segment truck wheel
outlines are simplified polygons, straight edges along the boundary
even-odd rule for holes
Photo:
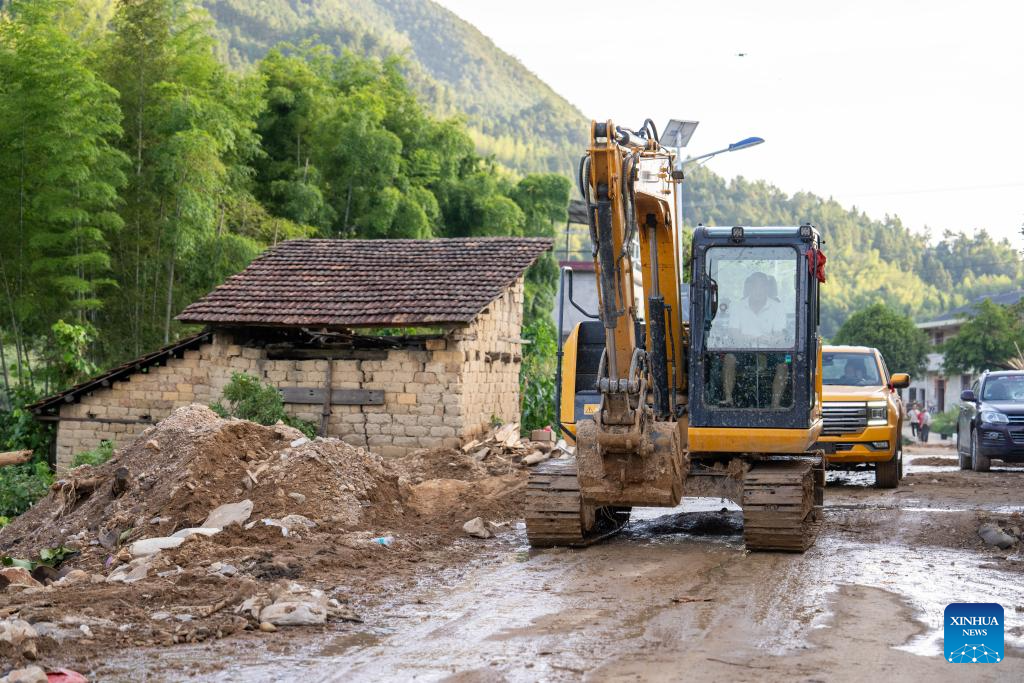
[[[979,452],[977,441],[977,432],[972,429],[971,436],[971,455],[972,469],[977,472],[986,472],[990,471],[991,463],[990,457],[983,455]]]
[[[876,464],[876,471],[875,484],[876,488],[892,489],[898,487],[899,483],[900,457],[900,453],[896,452],[890,460]]]

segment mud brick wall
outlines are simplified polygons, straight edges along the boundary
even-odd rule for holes
[[[452,358],[456,363],[461,353],[463,363],[461,403],[465,438],[477,436],[491,427],[493,417],[505,422],[520,420],[520,402],[519,381],[522,358],[521,344],[523,300],[523,279],[521,278],[476,318],[463,335],[456,333],[453,337],[458,338]]]
[[[176,408],[196,402],[208,404],[219,399],[233,372],[249,373],[279,387],[325,388],[328,363],[332,363],[332,389],[376,389],[384,391],[384,405],[332,405],[326,433],[385,456],[398,456],[419,448],[455,447],[490,428],[492,417],[508,422],[519,420],[519,372],[521,365],[522,277],[489,305],[470,325],[425,342],[425,349],[391,349],[383,360],[293,360],[269,359],[263,347],[237,345],[228,333],[216,331],[211,342],[159,366],[147,369],[62,407],[56,446],[58,471],[68,468],[75,454],[97,447],[104,439],[123,445],[138,436],[149,424],[141,420],[159,421]],[[323,407],[319,404],[285,404],[288,414],[319,424]]]

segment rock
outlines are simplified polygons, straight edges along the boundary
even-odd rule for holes
[[[150,450],[160,452],[160,446],[157,440],[151,439],[146,442],[145,447]]]
[[[13,670],[0,680],[4,683],[48,683],[48,678],[45,672],[41,667],[35,666],[30,666],[23,668]]]
[[[58,580],[61,576],[60,572],[54,568],[44,564],[39,564],[31,572],[32,578],[44,585],[48,585],[53,583]]]
[[[106,582],[115,583],[119,582],[126,583],[132,583],[145,579],[151,566],[152,554],[133,559],[130,563],[119,566],[105,579]]]
[[[317,526],[314,521],[302,515],[294,514],[290,514],[280,519],[266,518],[262,520],[263,524],[267,526],[274,526],[282,529],[282,535],[286,537],[289,536],[290,531],[299,527],[312,528]]]
[[[271,633],[278,630],[276,626],[272,623],[267,621],[261,621],[259,625],[259,630],[263,632]]]
[[[307,498],[304,494],[297,492],[291,492],[286,495],[294,500],[299,504],[303,504]]]
[[[485,539],[493,536],[482,518],[478,517],[466,522],[463,527],[464,530],[468,535]]]
[[[1001,528],[991,523],[981,524],[978,530],[979,535],[987,544],[998,547],[1002,549],[1007,549],[1013,546],[1015,540],[1013,536],[1005,533]]]
[[[233,524],[244,524],[249,518],[252,512],[253,504],[251,500],[246,499],[236,503],[221,505],[213,510],[201,526],[204,528],[213,528],[222,529]]]
[[[535,451],[523,458],[522,462],[526,465],[534,465],[550,458],[552,454]]]
[[[260,613],[260,622],[268,622],[276,626],[289,625],[316,625],[326,623],[327,609],[323,604],[311,601],[289,601],[278,601],[264,608]]]
[[[234,576],[237,572],[237,568],[230,564],[218,562],[214,562],[209,568],[210,572],[223,575],[224,576]]]
[[[181,545],[184,541],[184,537],[180,536],[173,536],[169,537],[157,537],[139,540],[131,544],[129,551],[132,557],[136,558],[154,554],[161,550],[175,548]]]
[[[26,621],[15,618],[9,618],[0,622],[0,641],[9,643],[17,648],[27,641],[37,638],[38,634],[31,624]]]
[[[73,569],[67,574],[55,583],[56,586],[66,586],[88,582],[90,579],[90,575],[82,569]]]
[[[212,536],[220,532],[220,528],[194,527],[180,530],[171,535],[171,538],[180,538],[184,539],[194,535]]]
[[[169,619],[173,616],[170,612],[164,611],[156,611],[151,614],[150,618],[155,621],[164,621]]]
[[[0,571],[0,577],[6,579],[6,583],[0,580],[0,584],[7,585],[23,586],[33,588],[40,588],[44,585],[33,578],[28,570],[20,567],[6,567]]]
[[[290,447],[295,448],[299,447],[309,442],[309,438],[302,436],[290,442]]]

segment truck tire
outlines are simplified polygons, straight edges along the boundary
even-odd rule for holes
[[[971,459],[972,469],[976,472],[986,472],[990,471],[991,463],[990,457],[983,455],[979,452],[977,441],[977,434],[976,430],[971,430]]]
[[[900,453],[898,450],[889,461],[876,463],[875,484],[876,488],[891,489],[898,488],[899,483],[900,461]]]

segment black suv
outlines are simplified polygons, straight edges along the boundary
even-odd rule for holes
[[[1007,462],[1024,462],[1024,371],[985,372],[968,390],[962,390],[957,429],[957,444],[960,468],[978,471],[989,471],[992,457]]]

